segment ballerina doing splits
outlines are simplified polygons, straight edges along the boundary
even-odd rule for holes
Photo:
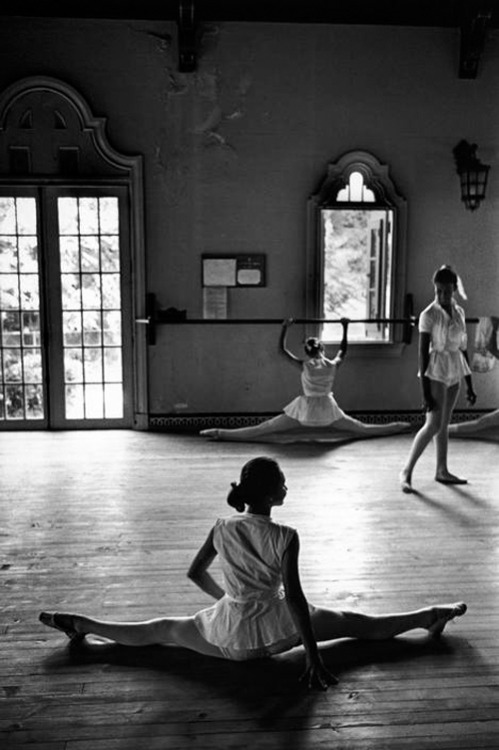
[[[465,422],[450,424],[448,431],[450,437],[477,437],[484,436],[488,430],[497,430],[499,427],[499,409],[496,409],[476,419]],[[493,317],[490,341],[488,347],[488,351],[497,359],[499,359],[499,348],[497,342],[497,338],[499,330],[499,317]]]
[[[255,441],[264,440],[268,435],[298,428],[330,428],[332,432],[345,433],[345,437],[365,438],[389,435],[412,430],[409,422],[392,422],[384,424],[366,424],[347,415],[338,405],[331,392],[337,371],[346,356],[347,342],[348,319],[342,319],[343,334],[339,349],[334,359],[328,359],[325,355],[324,344],[316,337],[308,337],[304,346],[306,359],[299,358],[288,349],[286,341],[288,328],[293,324],[293,319],[283,321],[279,344],[281,352],[296,366],[301,369],[301,379],[303,394],[297,397],[285,407],[282,414],[254,426],[234,429],[207,429],[200,432],[202,436],[229,441]]]
[[[277,461],[266,457],[257,457],[247,462],[242,469],[239,483],[233,482],[227,498],[227,503],[239,513],[216,521],[189,568],[188,577],[218,602],[188,617],[163,617],[140,622],[109,622],[78,614],[42,612],[39,618],[43,624],[64,632],[76,646],[89,633],[112,640],[126,646],[160,645],[187,648],[205,655],[237,661],[267,658],[301,645],[305,648],[306,669],[303,675],[309,686],[325,689],[339,680],[325,668],[317,643],[347,637],[372,640],[390,639],[414,629],[423,628],[433,637],[439,637],[449,621],[464,614],[467,608],[464,602],[430,606],[408,612],[374,615],[316,607],[308,603],[301,586],[299,571],[299,537],[296,529],[271,521],[271,508],[283,505],[287,492],[284,475]],[[218,554],[224,582],[223,589],[207,570]]]

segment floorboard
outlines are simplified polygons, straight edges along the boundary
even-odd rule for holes
[[[405,435],[339,444],[266,445],[207,442],[196,436],[120,431],[8,433],[0,435],[0,537],[1,541],[0,740],[2,748],[43,750],[174,750],[187,748],[273,750],[413,750],[498,748],[499,730],[499,452],[496,442],[460,439],[450,443],[450,469],[468,477],[469,484],[457,488],[434,482],[432,448],[423,455],[413,478],[418,494],[402,495],[397,478],[412,438]],[[300,566],[304,590],[312,603],[377,613],[414,608],[437,602],[464,599],[470,608],[466,616],[448,626],[445,637],[436,643],[419,631],[376,645],[346,639],[322,646],[324,659],[341,683],[325,692],[309,692],[298,682],[304,662],[301,648],[267,661],[241,664],[214,660],[185,651],[157,647],[129,649],[94,638],[82,649],[69,649],[63,635],[39,625],[37,617],[41,609],[82,611],[104,617],[138,619],[164,614],[191,614],[211,601],[186,579],[185,571],[216,517],[230,513],[224,498],[245,461],[259,454],[277,458],[285,472],[289,491],[284,507],[275,510],[274,519],[298,528],[301,540]]]

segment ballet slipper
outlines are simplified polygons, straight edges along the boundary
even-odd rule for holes
[[[85,638],[85,634],[77,632],[74,626],[74,616],[69,614],[42,612],[39,616],[39,620],[46,626],[51,627],[64,633],[68,637],[72,644],[76,644],[81,642]]]
[[[219,437],[219,430],[214,428],[210,429],[208,429],[200,431],[200,435],[204,437],[208,437],[214,439],[218,439]]]
[[[426,629],[433,638],[439,638],[448,622],[455,618],[464,615],[467,610],[467,605],[463,602],[458,602],[451,605],[446,605],[449,607],[449,611],[445,614],[438,616],[438,611],[445,607],[436,607],[436,618],[434,623]]]

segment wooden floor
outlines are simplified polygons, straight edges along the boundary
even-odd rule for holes
[[[446,487],[433,482],[433,450],[423,456],[414,476],[420,495],[401,495],[396,477],[410,445],[410,435],[333,445],[267,445],[206,442],[196,436],[116,431],[108,432],[12,433],[0,435],[1,602],[0,679],[0,747],[39,750],[151,750],[245,748],[253,750],[314,748],[398,750],[498,748],[499,742],[499,449],[496,443],[471,440],[452,441],[450,468],[468,477],[467,487]],[[308,691],[298,683],[304,659],[300,648],[272,660],[243,664],[214,660],[184,651],[160,648],[128,649],[94,639],[85,649],[70,650],[64,635],[46,628],[36,621],[40,609],[74,610],[112,618],[140,619],[161,614],[189,614],[211,602],[185,578],[187,566],[217,516],[227,514],[226,493],[246,459],[261,454],[277,457],[285,471],[289,492],[285,506],[276,511],[275,518],[300,529],[303,588],[312,602],[375,613],[420,607],[434,602],[464,599],[470,607],[466,616],[447,627],[447,636],[435,644],[420,631],[375,646],[346,639],[323,647],[325,661],[341,682],[325,693]]]

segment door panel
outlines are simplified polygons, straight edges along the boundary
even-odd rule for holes
[[[40,276],[37,211],[36,197],[9,196],[0,198],[0,424],[20,425],[28,422],[34,427],[43,427],[47,425],[43,370],[43,357],[41,323]]]

